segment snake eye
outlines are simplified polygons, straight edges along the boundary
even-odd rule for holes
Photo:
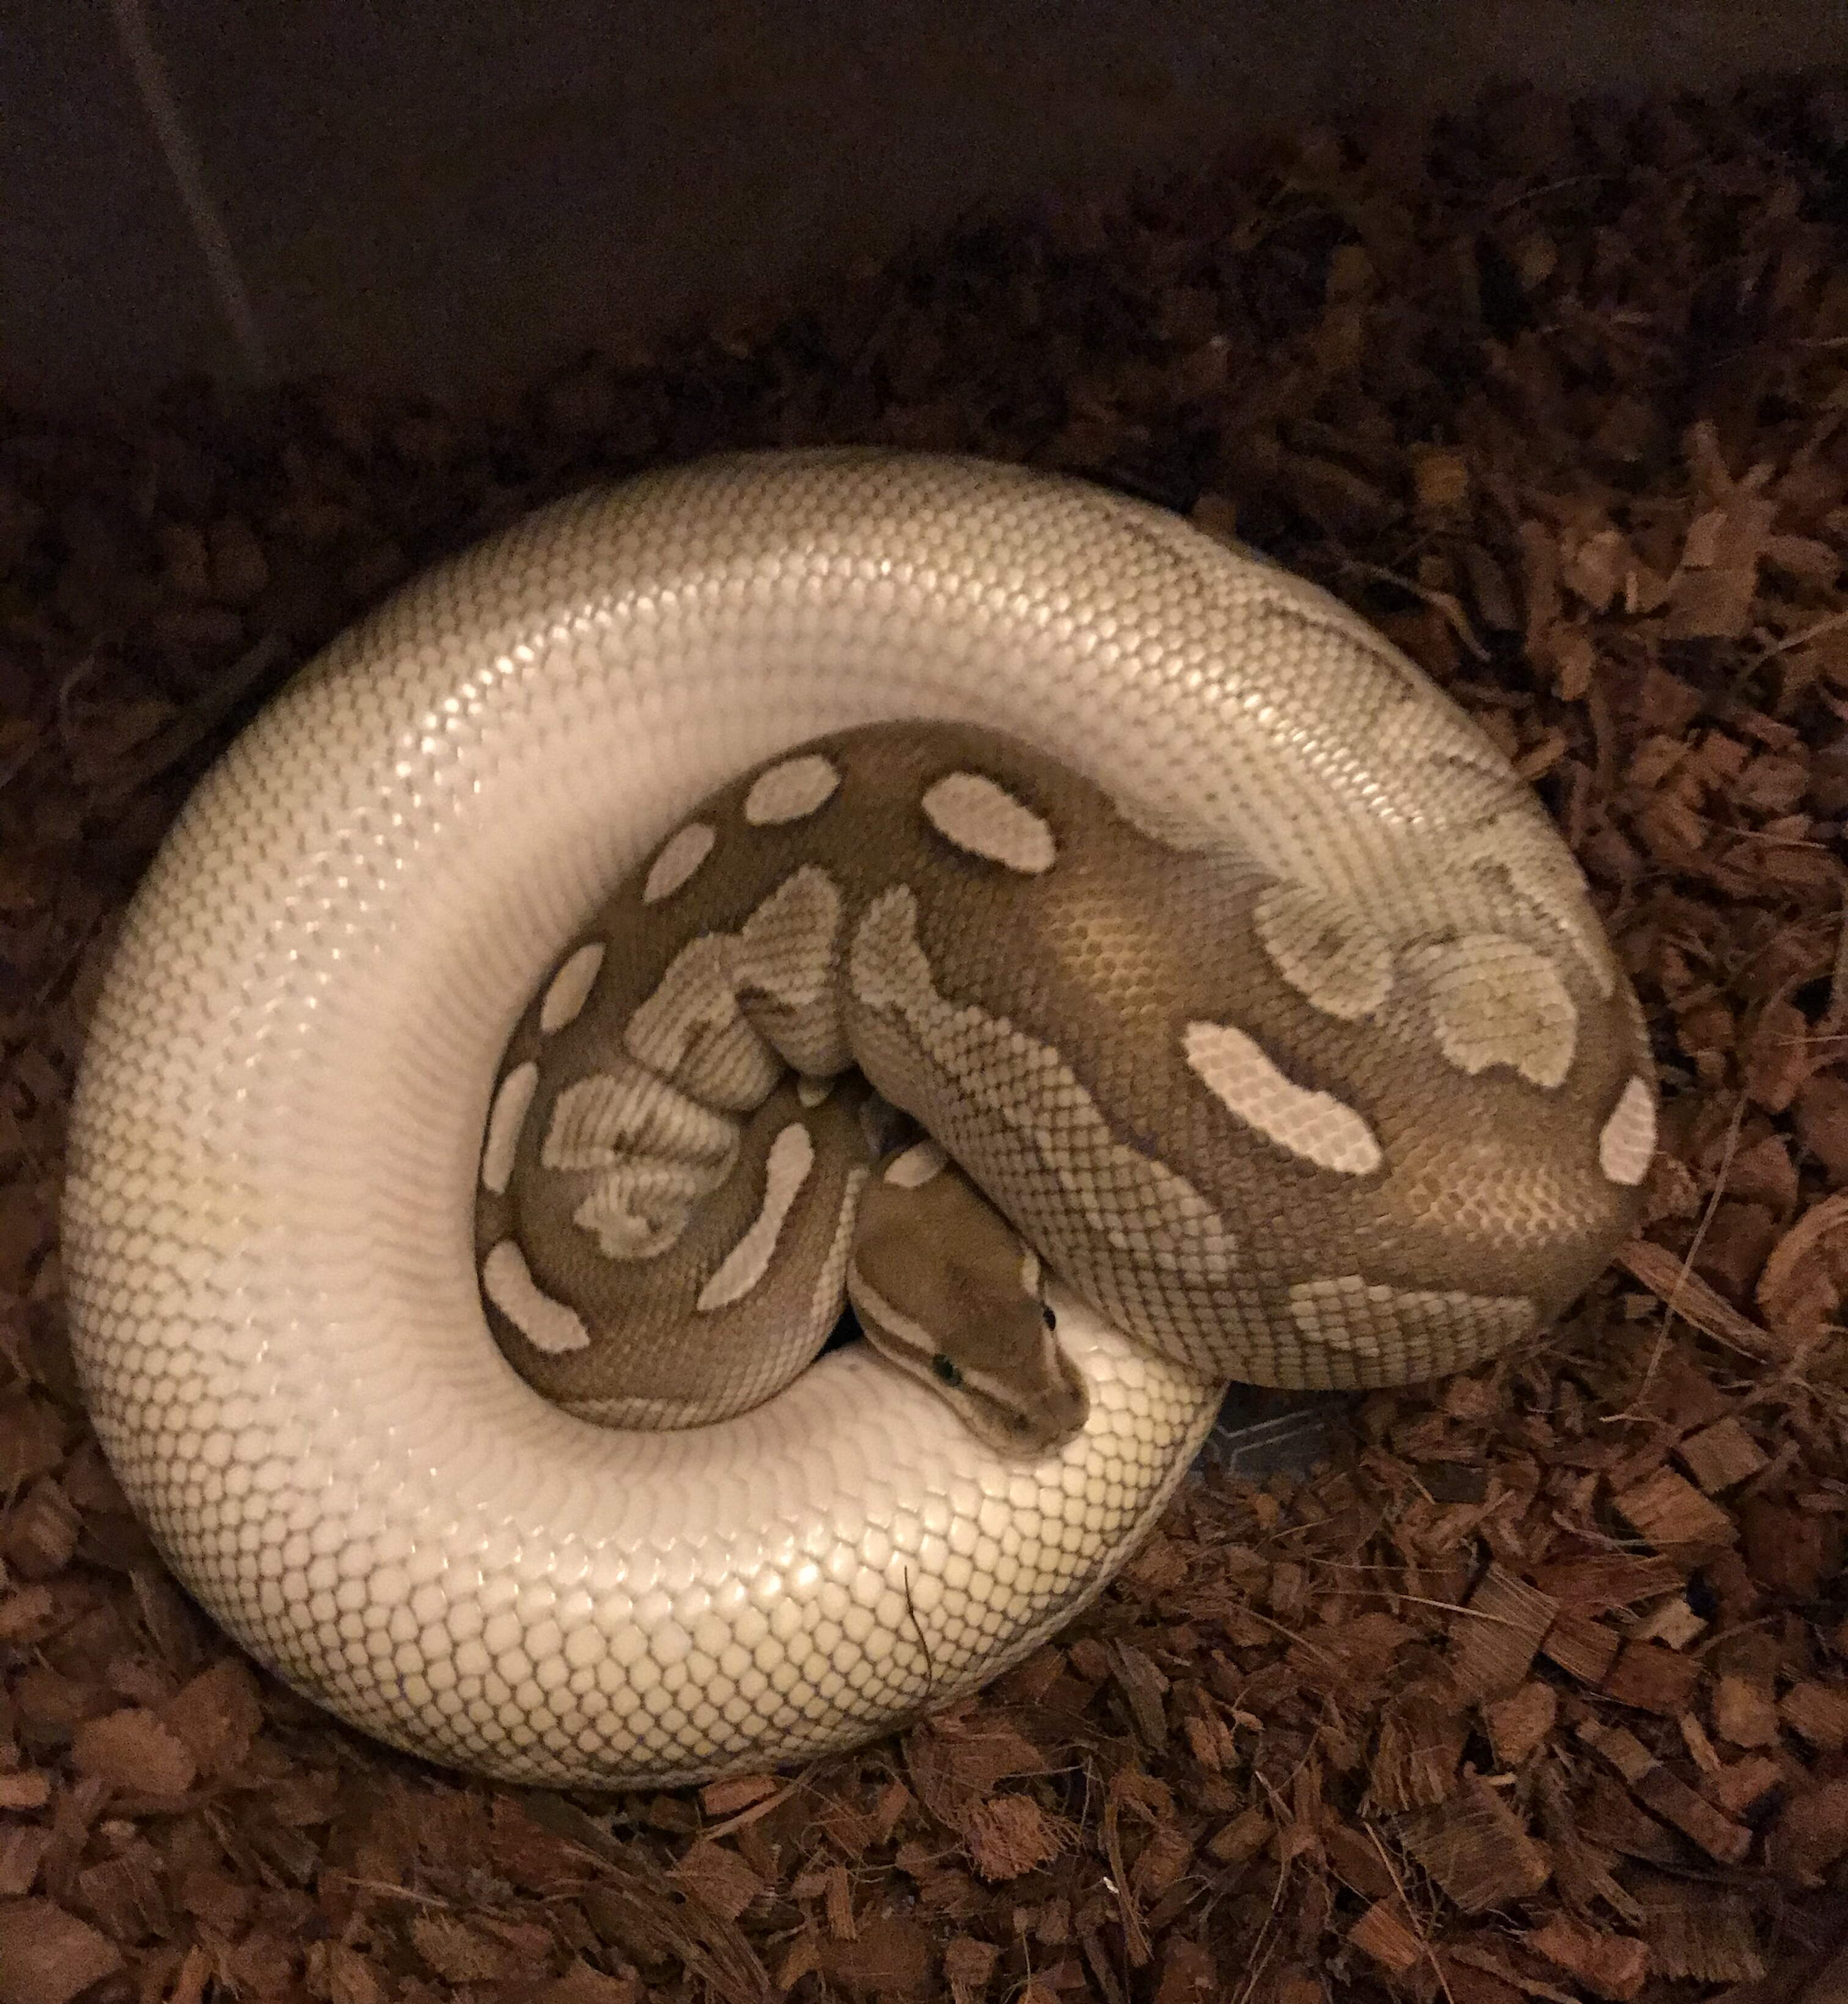
[[[1042,1302],[1041,1311],[1044,1326],[1049,1331],[1057,1328],[1057,1316],[1053,1309]]]
[[[963,1374],[952,1359],[945,1354],[939,1353],[931,1358],[930,1368],[933,1375],[943,1384],[952,1389],[959,1387],[963,1382]]]

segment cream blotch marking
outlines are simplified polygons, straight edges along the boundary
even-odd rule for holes
[[[731,974],[735,986],[757,989],[782,1007],[794,1011],[808,1008],[823,997],[833,975],[836,941],[843,911],[843,895],[827,872],[817,865],[803,865],[791,873],[750,914],[739,930]]]
[[[479,1174],[482,1187],[496,1196],[505,1193],[513,1170],[523,1126],[537,1087],[539,1067],[531,1060],[517,1066],[507,1074],[496,1091],[489,1117]]]
[[[814,1144],[805,1126],[793,1122],[777,1132],[766,1156],[764,1197],[757,1217],[703,1287],[695,1304],[699,1312],[709,1312],[736,1303],[759,1284],[771,1263],[785,1221],[815,1161]]]
[[[580,947],[563,963],[549,986],[540,1007],[541,1034],[549,1036],[569,1025],[580,1013],[603,963],[606,951],[605,943],[593,941]]]
[[[1505,881],[1517,895],[1566,936],[1593,981],[1601,999],[1608,1000],[1617,990],[1618,970],[1608,937],[1586,894],[1582,878],[1562,862],[1552,828],[1524,805],[1496,817],[1473,846],[1476,871]]]
[[[691,941],[674,956],[654,990],[633,1011],[623,1031],[623,1049],[636,1063],[675,1083],[700,1101],[742,1113],[759,1105],[782,1077],[785,1067],[743,1017],[734,990],[737,941],[731,934],[707,934]]]
[[[652,1259],[670,1248],[687,1228],[697,1203],[721,1185],[731,1172],[738,1144],[738,1125],[640,1066],[619,1060],[616,1068],[577,1081],[559,1094],[541,1153],[542,1164],[550,1171],[603,1171],[573,1214],[574,1224],[594,1236],[604,1257],[618,1260]]]
[[[816,1076],[832,1075],[851,1063],[836,1008],[829,1005],[829,980],[842,907],[840,893],[825,871],[806,864],[794,871],[754,909],[736,934],[711,933],[693,940],[674,956],[653,992],[636,1007],[622,1032],[624,1049],[636,1063],[672,1080],[703,1101],[742,1113],[759,1105],[790,1066]],[[743,989],[760,993],[793,1018],[773,1050],[746,1017],[738,1000]]]
[[[1051,867],[1057,853],[1053,832],[1043,818],[987,776],[970,772],[949,773],[926,790],[920,802],[927,818],[945,839],[958,847],[1022,874],[1040,874]]]
[[[838,769],[825,756],[811,753],[782,761],[763,771],[749,787],[742,809],[746,822],[753,827],[781,824],[802,818],[818,811],[833,794],[841,781]]]
[[[841,911],[840,893],[824,871],[807,865],[793,872],[754,909],[735,935],[714,934],[694,940],[675,955],[654,990],[633,1011],[623,1031],[624,1063],[566,1089],[556,1102],[542,1160],[547,1168],[605,1171],[573,1214],[608,1259],[651,1259],[676,1243],[690,1224],[696,1202],[719,1186],[731,1169],[738,1130],[728,1113],[745,1114],[761,1103],[792,1061],[814,1078],[814,1105],[827,1095],[826,1074],[850,1062],[828,980]],[[780,1049],[772,1049],[741,1007],[740,991],[760,994],[790,1014]]]
[[[1182,1040],[1187,1061],[1197,1075],[1235,1116],[1292,1154],[1340,1174],[1369,1175],[1380,1168],[1383,1157],[1376,1138],[1361,1113],[1325,1091],[1305,1088],[1288,1077],[1248,1034],[1233,1026],[1196,1021],[1187,1025]]]
[[[1610,1182],[1632,1188],[1643,1181],[1654,1153],[1657,1130],[1656,1097],[1646,1081],[1634,1076],[1626,1084],[1615,1107],[1601,1132],[1598,1151],[1601,1169]]]
[[[903,1189],[916,1189],[934,1179],[946,1166],[949,1158],[941,1145],[928,1137],[911,1145],[888,1163],[882,1179],[888,1184]]]
[[[1537,1087],[1552,1091],[1562,1084],[1571,1067],[1576,1042],[1577,1010],[1552,960],[1520,939],[1486,932],[1466,934],[1443,944],[1410,948],[1404,957],[1407,969],[1424,983],[1432,1029],[1446,1060],[1472,1077],[1497,1064],[1506,1065]]]
[[[547,1170],[570,1172],[610,1168],[628,1155],[655,1155],[702,1161],[726,1160],[736,1144],[738,1123],[690,1097],[657,1074],[641,1067],[619,1063],[616,1068],[580,1078],[557,1094],[540,1159]]]
[[[1262,892],[1254,908],[1254,925],[1261,945],[1281,977],[1319,1012],[1341,1021],[1355,1021],[1370,1017],[1386,1000],[1393,984],[1393,961],[1390,944],[1352,906],[1325,892],[1295,883],[1279,882]]]
[[[810,1323],[817,1326],[831,1317],[843,1298],[861,1199],[871,1175],[870,1168],[862,1165],[850,1169],[844,1180],[843,1194],[827,1255],[817,1270],[811,1293]]]
[[[834,975],[844,900],[832,877],[819,866],[805,865],[793,871],[749,916],[736,936],[731,979],[754,1025],[773,1042],[777,1063],[818,1077],[834,1077],[853,1063]],[[763,1024],[759,998],[778,1011],[773,1027]]]
[[[725,1173],[703,1171],[697,1164],[638,1160],[622,1162],[601,1177],[573,1213],[573,1223],[594,1238],[603,1256],[613,1260],[640,1260],[655,1258],[672,1248],[691,1224],[697,1205],[722,1184]]]
[[[642,896],[644,904],[654,904],[673,895],[690,879],[714,849],[717,832],[710,825],[695,822],[682,828],[664,845],[650,869],[643,885]]]
[[[494,1246],[482,1263],[482,1283],[490,1301],[535,1347],[555,1355],[585,1348],[591,1340],[587,1330],[574,1309],[545,1294],[534,1281],[521,1249],[512,1239],[504,1239]]]

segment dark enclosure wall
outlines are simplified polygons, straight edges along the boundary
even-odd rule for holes
[[[1254,133],[1369,103],[1464,105],[1489,79],[1525,80],[1563,95],[1716,89],[1746,73],[1842,60],[1848,37],[1839,0],[822,0],[775,7],[738,0],[407,0],[387,9],[352,1],[72,0],[12,10],[0,44],[0,393],[40,410],[94,414],[185,371],[237,380],[326,370],[448,396],[524,376],[586,344],[619,346],[683,315],[721,316],[970,213],[1014,211],[1166,167],[1195,166]]]

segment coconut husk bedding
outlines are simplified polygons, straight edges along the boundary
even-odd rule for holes
[[[1496,93],[1465,117],[1297,132],[1165,187],[963,229],[739,322],[570,364],[463,409],[317,381],[239,400],[181,386],[134,424],[92,433],[0,413],[0,2003],[305,1998],[321,2004],[865,1999],[1012,2004],[1830,1999],[1848,1984],[1848,89],[1828,78],[1639,109]],[[1649,1013],[1665,1109],[1641,1234],[1541,1347],[1456,1379],[1344,1407],[1315,1469],[1258,1483],[1205,1469],[1098,1606],[986,1693],[858,1754],[669,1794],[580,1797],[466,1782],[361,1740],[254,1669],[189,1603],[125,1505],[86,1427],[65,1339],[56,1223],[65,1117],[85,1024],[124,899],[198,773],[296,664],[412,570],[571,487],[720,448],[850,441],[974,451],[1104,479],[1251,541],[1353,604],[1459,696],[1536,786],[1573,844]]]

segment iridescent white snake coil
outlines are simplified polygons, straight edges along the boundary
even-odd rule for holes
[[[1169,1494],[1253,1344],[1231,1333],[1212,1378],[1122,1335],[1062,1295],[1058,1333],[1090,1393],[1084,1432],[1036,1460],[984,1448],[927,1389],[854,1347],[827,1355],[765,1406],[706,1427],[651,1434],[597,1429],[542,1402],[504,1361],[484,1319],[470,1235],[491,1088],[515,1018],[612,884],[646,860],[713,789],[815,735],[887,718],[953,719],[1026,738],[1096,783],[1129,824],[1180,850],[1235,853],[1251,879],[1264,1006],[1188,1027],[1187,1057],[1275,1203],[1226,1221],[1220,1239],[1266,1278],[1278,1379],[1362,1382],[1455,1368],[1535,1330],[1593,1277],[1628,1229],[1653,1141],[1654,1100],[1638,1011],[1562,843],[1490,743],[1375,633],[1322,594],[1152,509],[1078,484],[966,461],[870,453],[800,453],[717,461],[557,504],[405,590],[311,664],[233,746],[192,799],[137,895],[90,1035],[74,1114],[65,1227],[75,1348],[101,1443],[181,1579],[253,1653],[356,1726],[448,1764],[517,1782],[685,1782],[855,1744],[1015,1661],[1097,1591]],[[1133,1146],[1157,1164],[1184,1138],[1155,1130]],[[1301,1235],[1324,1206],[1336,1254]]]

